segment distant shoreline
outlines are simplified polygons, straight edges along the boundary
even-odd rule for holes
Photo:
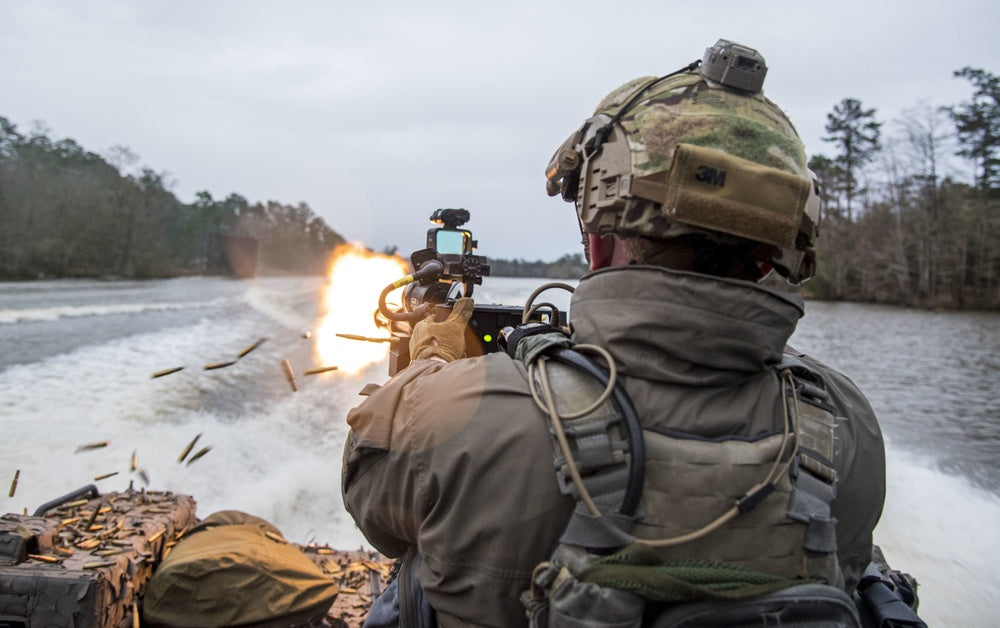
[[[252,278],[242,278],[235,276],[199,273],[178,274],[169,276],[155,277],[93,276],[71,276],[32,278],[0,278],[0,285],[19,284],[35,282],[75,281],[121,282],[132,281],[161,281],[186,278],[207,278],[240,281],[252,281],[256,279],[266,279],[288,277],[326,277],[324,273],[263,272]],[[896,307],[909,310],[920,311],[998,313],[1000,309],[983,307],[979,308],[973,307],[960,308],[941,305],[934,307],[885,301],[868,301],[845,299],[834,299],[812,294],[807,290],[803,290],[793,286],[784,286],[780,280],[770,280],[769,287],[780,291],[799,292],[805,301],[828,303],[846,303]],[[585,273],[575,276],[558,276],[549,274],[491,275],[487,278],[506,279],[535,279],[553,281],[578,281]]]

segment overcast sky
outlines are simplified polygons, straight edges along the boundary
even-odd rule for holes
[[[887,123],[922,101],[932,105],[954,104],[971,97],[970,84],[951,73],[967,65],[1000,74],[1000,3],[990,0],[932,2],[857,0],[754,2],[594,1],[588,0],[473,2],[170,1],[89,0],[57,2],[0,0],[0,113],[27,133],[35,120],[44,122],[53,138],[73,138],[90,151],[106,155],[112,146],[125,145],[141,157],[138,165],[169,173],[176,196],[188,203],[202,189],[219,199],[235,192],[253,201],[305,202],[343,236],[378,249],[395,244],[405,253],[422,247],[430,213],[438,207],[467,207],[482,255],[549,260],[580,249],[572,206],[544,194],[544,168],[555,149],[589,114],[606,93],[632,77],[666,74],[698,58],[720,37],[759,49],[769,68],[764,92],[790,115],[811,154],[834,152],[822,139],[826,114],[844,97],[857,98]]]

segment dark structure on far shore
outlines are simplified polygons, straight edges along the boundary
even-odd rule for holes
[[[217,233],[213,233],[208,236],[206,244],[206,272],[210,274],[235,276],[241,278],[254,278],[257,272],[258,244],[257,238],[238,236]]]

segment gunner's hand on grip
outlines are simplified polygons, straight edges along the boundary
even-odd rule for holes
[[[465,331],[474,309],[473,298],[463,297],[456,301],[450,315],[445,321],[436,322],[432,316],[420,321],[414,326],[409,343],[410,360],[425,359],[437,357],[449,362],[466,356]]]

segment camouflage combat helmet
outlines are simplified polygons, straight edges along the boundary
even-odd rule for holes
[[[755,50],[722,39],[699,60],[666,77],[633,79],[604,98],[593,115],[555,153],[546,171],[548,193],[575,202],[582,231],[592,234],[668,238],[689,233],[703,233],[722,241],[763,243],[777,250],[767,262],[792,283],[799,283],[815,274],[815,253],[820,207],[816,186],[806,164],[804,146],[787,116],[760,91],[767,68]]]

